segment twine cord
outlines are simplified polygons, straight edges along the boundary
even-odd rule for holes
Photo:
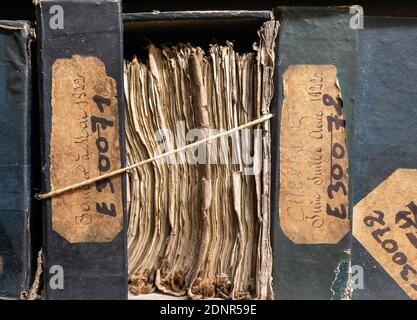
[[[121,174],[138,167],[169,156],[198,146],[207,142],[213,140],[226,136],[230,135],[235,132],[239,131],[243,129],[248,128],[266,121],[274,116],[271,114],[267,114],[257,119],[249,122],[242,125],[206,138],[176,149],[153,157],[131,165],[110,172],[96,177],[85,180],[81,182],[57,189],[47,193],[36,194],[35,198],[39,200],[43,200],[63,193],[77,189],[84,186],[89,185],[100,180],[111,177]]]

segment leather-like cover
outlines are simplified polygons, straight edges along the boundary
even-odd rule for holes
[[[365,197],[398,168],[417,168],[417,130],[416,126],[417,110],[417,18],[408,18],[366,17],[363,30],[359,32],[358,70],[358,105],[355,121],[356,130],[354,179],[355,191],[353,199],[355,205]],[[352,264],[363,267],[363,288],[353,286],[353,299],[410,299],[407,295],[383,268],[357,240],[353,237],[352,252]],[[416,260],[410,264],[416,269]],[[385,214],[396,214],[390,211]],[[414,279],[410,274],[410,280]]]
[[[122,32],[121,5],[120,1],[104,0],[91,0],[81,1],[73,0],[55,1],[45,0],[37,3],[37,33],[39,41],[39,62],[42,135],[42,158],[43,192],[50,192],[50,164],[51,114],[51,68],[56,59],[65,58],[70,58],[74,55],[95,56],[102,60],[105,65],[107,75],[116,80],[117,84],[119,115],[119,127],[121,163],[125,167],[124,117],[122,52]],[[52,229],[51,199],[43,200],[44,222],[44,261],[45,299],[127,299],[127,254],[125,228],[109,243],[70,243]],[[54,273],[49,272],[54,265],[62,266],[64,273],[64,289],[51,289],[49,282]],[[49,12],[54,4],[62,7],[64,25],[63,29],[51,29],[50,24],[50,19],[56,11]],[[124,225],[126,225],[126,186],[125,177],[122,176],[123,209]]]
[[[31,40],[30,31],[31,25],[24,21],[0,21],[0,260],[0,298],[18,299],[22,292],[27,292],[31,284],[33,259],[32,248],[32,161],[32,136],[31,59]]]
[[[350,149],[353,137],[353,115],[355,108],[355,91],[357,36],[357,30],[351,29],[349,23],[352,16],[348,7],[290,7],[278,9],[275,15],[280,23],[279,37],[276,49],[277,68],[275,78],[275,95],[271,106],[274,116],[272,123],[272,174],[271,207],[273,258],[273,284],[276,299],[349,299],[349,276],[351,235],[350,231],[338,244],[296,244],[287,238],[280,226],[279,215],[279,177],[280,163],[279,154],[281,110],[283,99],[283,86],[282,75],[289,66],[295,64],[334,64],[337,69],[337,76],[343,100],[344,112],[346,121],[347,143],[349,155],[349,167],[351,167],[353,154]],[[352,177],[349,176],[349,193],[352,193]],[[350,205],[348,216],[351,217],[352,206]]]

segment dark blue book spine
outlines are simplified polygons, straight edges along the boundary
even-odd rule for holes
[[[39,52],[38,56],[40,80],[43,192],[77,183],[125,166],[122,51],[122,26],[120,1],[100,0],[74,1],[56,1],[44,0],[37,4],[37,29]],[[127,268],[125,222],[126,187],[124,175],[94,183],[84,188],[43,200],[44,224],[44,274],[46,299],[127,299]]]
[[[20,21],[0,21],[0,161],[0,298],[16,299],[29,290],[32,277],[32,199],[32,169],[31,165],[32,153],[31,149],[32,139],[31,133],[32,128],[31,81],[31,27],[28,22]]]
[[[416,189],[417,169],[417,129],[415,124],[417,117],[417,18],[366,17],[363,29],[359,33],[358,70],[358,106],[355,118],[356,127],[354,180],[355,188],[354,194],[352,260],[354,271],[352,275],[353,299],[417,299],[417,193]]]
[[[273,251],[273,286],[276,299],[350,299],[350,288],[351,208],[352,178],[350,174],[353,153],[350,149],[353,139],[353,116],[355,108],[355,88],[357,31],[351,22],[353,17],[348,7],[294,7],[278,9],[275,15],[280,23],[276,56],[277,64],[275,79],[276,91],[271,107],[275,115],[272,121],[272,149],[271,232]]]

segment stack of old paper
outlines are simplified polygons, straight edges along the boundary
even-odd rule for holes
[[[272,298],[271,279],[272,258],[269,229],[270,147],[269,122],[261,124],[198,146],[190,150],[176,153],[132,170],[128,176],[128,241],[130,292],[134,294],[149,293],[158,290],[166,294],[196,298],[222,298],[229,299]],[[268,113],[273,88],[272,77],[274,66],[274,45],[278,24],[273,21],[264,24],[259,33],[260,39],[252,52],[242,54],[235,51],[231,42],[223,46],[212,44],[206,53],[200,48],[185,44],[158,47],[150,44],[147,61],[141,62],[136,58],[125,63],[127,162],[132,164],[175,149],[246,123]]]

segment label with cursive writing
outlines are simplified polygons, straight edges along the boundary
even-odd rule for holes
[[[104,63],[96,57],[87,57],[75,55],[71,58],[65,59],[57,59],[52,66],[52,91],[51,95],[52,113],[52,122],[50,148],[50,177],[51,189],[55,190],[70,185],[110,172],[120,167],[119,124],[117,90],[115,79],[107,76]],[[59,234],[71,243],[94,242],[110,242],[122,230],[123,218],[121,182],[121,177],[114,177],[105,179],[84,187],[55,196],[51,198],[52,212],[52,228]]]
[[[348,156],[346,146],[345,122],[342,102],[336,76],[336,67],[332,65],[290,65],[283,75],[284,98],[282,109],[280,128],[280,179],[279,212],[280,224],[283,231],[288,238],[295,243],[302,244],[336,244],[347,234],[350,228],[348,213],[348,191],[347,176]]]
[[[353,235],[373,257],[407,294],[411,299],[417,299],[417,190],[415,184],[417,180],[417,169],[397,169],[394,173],[381,183],[353,208]]]

